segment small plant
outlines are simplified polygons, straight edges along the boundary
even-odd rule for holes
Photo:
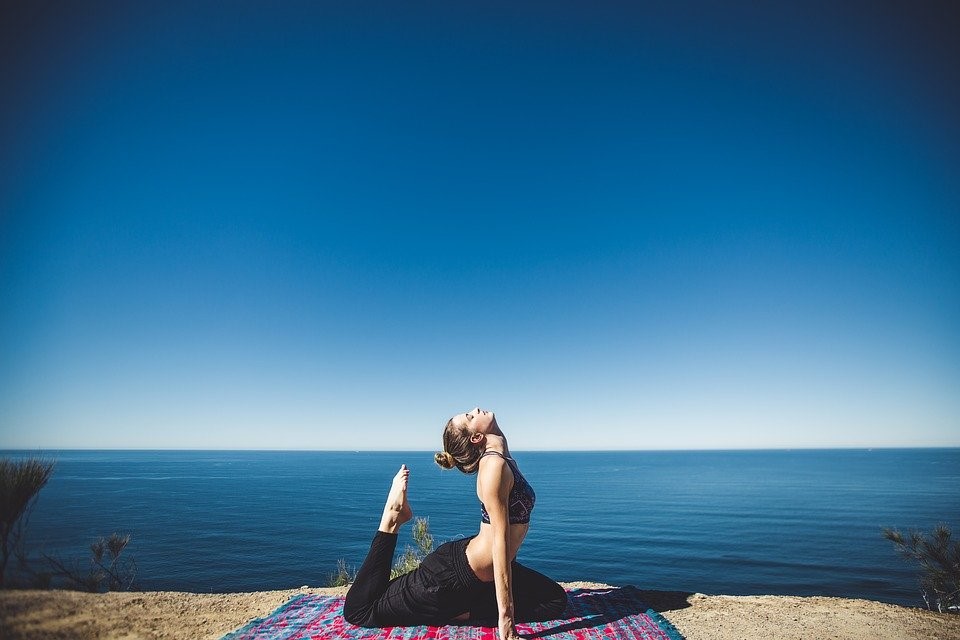
[[[12,554],[23,559],[23,534],[38,493],[49,480],[55,466],[54,462],[36,458],[14,461],[3,457],[0,461],[0,587],[4,586],[8,562]]]
[[[434,545],[433,538],[429,530],[429,518],[418,517],[414,520],[412,534],[416,548],[407,545],[403,553],[393,566],[391,573],[391,579],[409,572],[418,567],[424,558],[433,551]]]
[[[912,531],[907,538],[899,530],[884,528],[883,537],[894,543],[900,553],[906,558],[919,563],[920,573],[919,581],[922,595],[928,609],[932,609],[934,604],[939,612],[960,613],[960,541],[951,541],[951,532],[946,524],[938,524],[928,537],[920,531]]]
[[[69,588],[93,592],[133,590],[137,589],[135,580],[137,571],[136,563],[132,559],[121,556],[132,536],[114,533],[108,538],[101,537],[90,545],[91,555],[89,566],[86,570],[81,570],[79,562],[75,561],[70,565],[56,557],[44,556],[53,570],[47,579],[48,583],[53,577],[65,580]]]
[[[402,554],[393,565],[390,576],[391,579],[407,573],[417,568],[425,557],[434,550],[434,541],[429,529],[429,522],[428,518],[419,517],[414,520],[412,534],[416,549],[407,544]],[[328,577],[327,586],[332,587],[346,586],[352,583],[356,575],[356,571],[348,567],[343,559],[337,561],[337,570]]]
[[[357,572],[352,568],[348,568],[344,559],[340,558],[337,563],[337,571],[329,575],[327,586],[332,587],[337,587],[346,586],[353,582]]]

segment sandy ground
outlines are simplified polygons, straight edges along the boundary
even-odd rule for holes
[[[267,614],[297,593],[343,594],[345,589],[304,589],[297,590],[224,594],[196,594],[176,592],[144,592],[95,594],[67,591],[0,591],[0,638],[5,640],[32,639],[137,639],[144,638],[183,639],[217,638],[253,619]],[[822,597],[759,596],[725,596],[651,591],[643,592],[649,604],[668,618],[690,640],[753,640],[760,639],[793,640],[960,640],[960,615],[949,615],[863,600]],[[605,585],[568,582],[567,587],[601,587]]]

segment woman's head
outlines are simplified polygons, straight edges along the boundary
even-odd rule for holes
[[[495,413],[477,408],[471,411],[453,416],[446,424],[442,435],[444,451],[435,454],[435,462],[440,466],[446,469],[456,468],[470,475],[478,470],[480,457],[485,448],[486,434],[498,431]]]

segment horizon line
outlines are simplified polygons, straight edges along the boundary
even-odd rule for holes
[[[864,451],[881,450],[938,450],[960,449],[960,444],[952,445],[891,445],[869,446],[860,445],[840,446],[759,447],[701,448],[685,448],[567,449],[535,449],[517,448],[516,451],[527,453],[620,453],[643,452],[694,452],[803,451],[858,450]],[[305,453],[307,452],[330,453],[434,453],[434,449],[325,449],[303,448],[294,449],[286,448],[191,448],[169,447],[58,447],[12,448],[0,447],[0,452],[31,452],[42,453],[46,451],[67,452],[220,452],[224,453],[245,452]]]

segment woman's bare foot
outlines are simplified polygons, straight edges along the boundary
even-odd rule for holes
[[[414,516],[406,498],[409,469],[403,464],[394,478],[384,508],[379,530],[388,533],[397,533],[402,525]]]

